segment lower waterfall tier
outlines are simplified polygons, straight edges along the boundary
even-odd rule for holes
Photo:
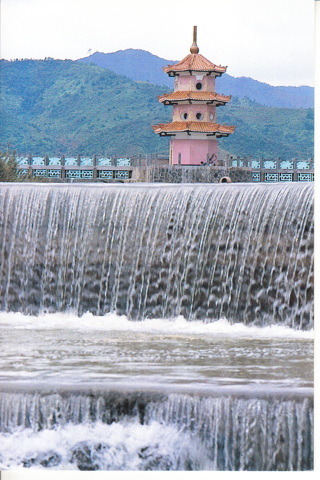
[[[13,469],[25,467],[90,470],[256,470],[264,471],[297,470],[311,470],[313,466],[313,402],[311,397],[289,396],[274,397],[270,394],[260,398],[233,395],[211,396],[113,391],[102,393],[19,393],[2,393],[0,397],[0,467]]]

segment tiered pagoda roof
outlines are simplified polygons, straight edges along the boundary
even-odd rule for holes
[[[203,83],[200,88],[195,84],[195,90],[180,90],[182,77],[180,78],[174,92],[158,96],[159,102],[165,105],[174,105],[173,109],[180,110],[176,105],[189,104],[202,104],[199,119],[198,121],[175,121],[151,126],[155,133],[161,136],[174,136],[182,133],[181,138],[188,140],[209,137],[213,137],[212,140],[217,138],[226,137],[234,132],[236,126],[219,125],[218,123],[203,121],[203,111],[209,112],[213,115],[215,107],[226,104],[231,100],[231,96],[227,96],[219,94],[214,91],[214,82],[206,81],[204,84],[208,90],[202,90]],[[198,53],[200,52],[196,42],[196,27],[194,27],[193,43],[190,49],[190,54],[178,63],[163,68],[164,72],[171,76],[178,76],[183,73],[194,77],[193,82],[199,81],[197,76],[202,74],[201,81],[205,75],[220,76],[226,72],[227,67],[214,64]],[[186,105],[186,110],[193,108]],[[192,110],[194,116],[196,111]],[[201,135],[192,135],[193,133]],[[204,105],[212,105],[207,107]]]
[[[166,135],[173,135],[177,133],[184,132],[188,133],[192,132],[205,133],[208,135],[216,135],[218,138],[226,136],[234,132],[236,126],[232,126],[222,125],[215,123],[209,122],[187,121],[178,121],[170,123],[156,125],[152,126],[154,132],[163,136]]]
[[[177,75],[182,72],[189,72],[190,74],[193,72],[203,72],[207,74],[215,73],[216,76],[220,76],[225,73],[227,68],[226,66],[216,65],[208,60],[199,53],[191,53],[178,63],[173,65],[168,65],[167,67],[163,67],[164,72],[171,76]]]
[[[224,105],[231,100],[231,95],[229,96],[221,95],[217,93],[213,92],[201,91],[184,91],[178,90],[171,93],[158,96],[159,102],[166,105],[170,105],[184,101],[191,103],[195,101],[203,102],[209,104]]]

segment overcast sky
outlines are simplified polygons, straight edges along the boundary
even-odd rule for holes
[[[197,25],[199,52],[214,63],[228,66],[228,73],[235,77],[246,76],[274,85],[314,85],[314,0],[107,0],[1,0],[1,57],[6,59],[25,58],[41,59],[47,57],[77,59],[98,51],[107,53],[129,48],[142,49],[169,60],[180,60],[188,54],[192,39],[193,25]]]

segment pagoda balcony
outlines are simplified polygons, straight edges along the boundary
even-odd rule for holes
[[[168,94],[158,95],[159,102],[165,105],[171,105],[189,103],[202,103],[210,105],[221,106],[227,104],[231,99],[231,95],[229,96],[222,95],[214,92],[192,91],[186,91],[178,90]]]
[[[217,138],[226,137],[234,132],[236,126],[232,126],[222,125],[215,123],[210,122],[206,122],[188,121],[185,122],[175,122],[163,124],[160,124],[152,126],[155,133],[161,136],[173,136],[179,133],[186,133],[190,135],[192,132],[205,134],[207,136],[216,136]]]

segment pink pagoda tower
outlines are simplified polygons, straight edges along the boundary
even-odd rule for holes
[[[174,92],[158,96],[159,101],[165,105],[173,105],[173,119],[172,123],[153,125],[154,132],[162,136],[170,136],[170,165],[198,165],[210,162],[214,164],[218,154],[218,143],[217,138],[226,137],[233,133],[236,127],[216,124],[216,107],[223,105],[230,101],[231,96],[221,95],[215,92],[215,78],[226,72],[227,67],[215,65],[200,54],[197,44],[197,26],[193,30],[193,43],[187,56],[177,64],[164,67],[164,71],[170,76],[175,77]]]

